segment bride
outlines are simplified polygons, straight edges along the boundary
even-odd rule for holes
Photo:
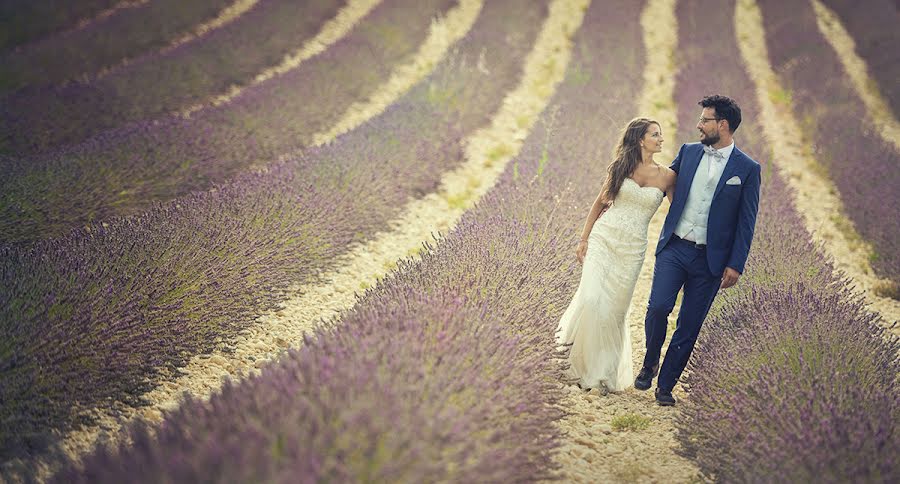
[[[578,289],[558,325],[557,342],[568,347],[569,375],[584,389],[598,388],[601,392],[625,390],[633,381],[630,333],[625,320],[647,246],[647,229],[651,218],[666,195],[671,203],[676,179],[676,172],[653,161],[654,154],[660,152],[663,140],[660,124],[648,118],[636,118],[628,123],[614,152],[614,161],[608,166],[606,179],[588,215],[576,253],[577,258],[583,266]]]

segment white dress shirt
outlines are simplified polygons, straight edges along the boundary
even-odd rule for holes
[[[733,142],[717,151],[722,154],[723,158],[712,156],[705,152],[702,156],[690,188],[685,207],[673,233],[681,238],[700,244],[707,244],[707,228],[708,218],[713,196],[726,164],[735,146]]]

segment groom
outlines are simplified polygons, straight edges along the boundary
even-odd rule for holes
[[[650,389],[652,378],[658,374],[656,400],[659,405],[672,406],[675,402],[672,391],[687,363],[704,320],[719,289],[734,286],[743,271],[753,236],[758,207],[760,187],[760,165],[734,146],[733,135],[741,121],[741,110],[734,100],[724,96],[705,96],[698,104],[703,107],[697,127],[700,132],[700,143],[684,144],[670,167],[678,174],[674,197],[659,240],[652,287],[645,321],[646,353],[642,367],[635,381],[635,388],[642,390]],[[667,319],[675,304],[677,293],[684,287],[684,294],[677,325],[661,368],[659,364],[661,349],[666,337]]]

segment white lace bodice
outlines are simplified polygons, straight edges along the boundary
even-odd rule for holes
[[[611,207],[598,219],[597,223],[607,228],[645,240],[647,239],[647,230],[650,220],[660,205],[665,194],[657,187],[642,187],[633,179],[626,177]]]

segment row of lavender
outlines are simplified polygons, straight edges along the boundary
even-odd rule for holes
[[[680,51],[684,53],[676,85],[680,138],[693,137],[699,95],[716,90],[737,98],[745,117],[736,135],[739,147],[765,164],[765,173],[757,229],[746,270],[737,286],[720,295],[692,358],[685,384],[690,393],[679,422],[679,438],[687,455],[693,457],[706,475],[722,482],[896,482],[900,475],[896,456],[900,450],[898,383],[900,343],[887,337],[874,316],[863,311],[861,299],[812,243],[799,215],[793,209],[790,191],[771,166],[778,161],[778,153],[771,154],[762,137],[754,86],[743,67],[735,38],[695,24],[702,17],[705,25],[727,25],[734,20],[734,1],[724,6],[718,0],[694,0],[678,4]],[[695,76],[696,71],[715,64],[717,76]],[[718,47],[713,51],[702,48],[713,43]]]
[[[393,67],[410,59],[429,32],[430,20],[455,4],[454,0],[387,0],[372,11],[350,33],[321,54],[286,73],[249,88],[230,103],[205,109],[186,119],[178,115],[136,122],[103,132],[83,142],[31,157],[10,157],[3,164],[8,176],[0,180],[0,243],[23,244],[68,233],[73,228],[118,216],[142,213],[154,203],[168,201],[231,179],[238,173],[267,166],[283,154],[311,145],[313,135],[331,127],[353,102],[365,99],[390,77]],[[226,42],[227,36],[214,40]],[[185,47],[191,52],[195,45]]]
[[[895,116],[900,116],[900,78],[900,51],[894,47],[900,42],[900,31],[896,28],[900,21],[900,11],[896,2],[889,0],[869,0],[864,4],[851,0],[823,0],[824,4],[834,11],[855,42],[857,52],[866,62],[878,88],[884,95]]]
[[[317,282],[317,273],[327,272],[353,243],[365,241],[398,215],[409,198],[436,190],[441,174],[462,162],[462,137],[484,125],[519,79],[523,62],[546,15],[546,5],[513,8],[513,0],[489,2],[455,54],[382,115],[330,145],[306,151],[302,156],[276,165],[262,173],[243,175],[234,182],[157,207],[137,217],[121,218],[26,248],[5,247],[0,253],[0,329],[5,336],[0,353],[0,426],[2,460],[42,453],[51,443],[50,432],[77,427],[82,412],[120,402],[140,406],[142,394],[162,381],[175,376],[190,356],[226,347],[259,314],[276,306],[282,291],[291,285]],[[425,7],[418,0],[380,13],[401,26],[405,15]]]
[[[152,49],[160,48],[189,31],[196,25],[215,17],[222,10],[231,4],[234,0],[205,0],[186,2],[175,0],[157,0],[138,7],[118,10],[108,17],[85,28],[61,33],[21,47],[15,50],[0,54],[0,96],[29,85],[52,84],[94,73]]]
[[[628,0],[594,2],[578,35],[572,63],[545,121],[530,135],[522,154],[507,167],[498,185],[465,216],[455,230],[418,261],[410,261],[363,297],[336,327],[319,329],[314,337],[256,377],[227,387],[207,403],[191,401],[167,417],[153,437],[138,427],[134,445],[115,452],[101,450],[87,459],[83,470],[70,469],[56,477],[59,482],[114,482],[126,478],[148,481],[275,481],[301,476],[306,481],[441,482],[516,482],[551,477],[555,466],[551,457],[562,436],[553,422],[564,414],[554,338],[555,325],[577,283],[578,264],[572,254],[579,224],[599,186],[624,113],[634,113],[643,67],[639,6]]]
[[[805,1],[798,5],[772,0],[762,0],[760,4],[766,32],[767,44],[773,68],[791,94],[792,105],[806,135],[811,142],[816,160],[824,166],[838,189],[848,215],[861,235],[873,244],[875,252],[871,264],[876,273],[893,281],[896,285],[885,294],[900,299],[900,219],[897,215],[897,208],[900,204],[900,152],[883,139],[867,114],[865,106],[857,94],[838,57],[817,28],[815,14],[811,5]]]
[[[62,86],[44,86],[19,92],[4,99],[0,114],[0,153],[24,157],[61,145],[76,143],[100,132],[129,122],[158,116],[180,110],[226,92],[231,86],[248,84],[260,72],[279,63],[286,54],[296,49],[317,33],[318,29],[345,4],[343,0],[322,0],[307,2],[284,0],[261,0],[257,5],[232,22],[194,41],[165,52],[153,51],[136,59],[126,66],[102,78],[70,83]]]
[[[62,3],[51,0],[34,0],[26,2],[6,2],[0,3],[0,50],[10,49],[26,43],[68,28],[73,28],[80,22],[86,22],[104,10],[116,4],[117,0],[80,0],[76,2],[68,2]]]

